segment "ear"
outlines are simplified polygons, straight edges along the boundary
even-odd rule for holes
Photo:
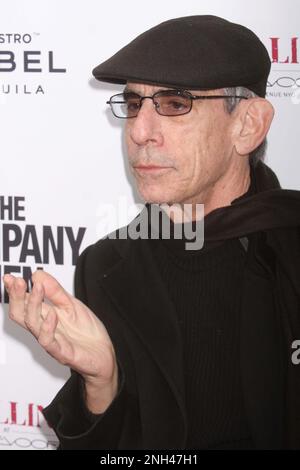
[[[271,103],[267,100],[263,98],[251,98],[242,102],[241,102],[237,108],[238,112],[236,116],[237,123],[234,146],[238,154],[243,155],[247,155],[258,147],[262,142],[268,133],[274,114],[274,109]]]

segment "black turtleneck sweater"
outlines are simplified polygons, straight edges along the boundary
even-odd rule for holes
[[[239,331],[241,288],[246,252],[239,239],[214,242],[205,241],[202,250],[185,250],[185,239],[163,239],[156,240],[150,239],[150,246],[162,280],[174,305],[174,313],[179,324],[182,337],[185,386],[185,397],[188,426],[187,449],[252,449],[253,445],[244,408],[240,374]],[[252,178],[248,191],[241,198],[246,197],[255,192],[255,184]],[[204,226],[210,221],[207,215],[204,220]],[[219,228],[215,227],[210,227],[213,231]]]

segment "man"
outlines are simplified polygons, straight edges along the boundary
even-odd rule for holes
[[[25,281],[6,275],[5,284],[10,296],[10,317],[34,335],[49,354],[72,369],[72,376],[43,414],[57,433],[61,449],[267,449],[300,448],[300,367],[292,363],[293,342],[300,338],[299,286],[300,264],[300,192],[281,189],[275,174],[261,161],[260,156],[273,116],[273,107],[264,97],[271,64],[266,49],[254,33],[244,27],[214,16],[192,16],[167,21],[145,32],[93,71],[98,80],[125,84],[124,92],[111,97],[109,103],[116,117],[125,118],[125,135],[129,161],[140,194],[146,203],[145,208],[124,232],[147,218],[150,233],[159,231],[156,240],[108,236],[86,249],[79,258],[75,276],[75,298],[70,295],[47,273],[34,272],[32,293],[26,294]],[[184,213],[185,204],[192,204],[192,227],[198,224],[196,206],[204,203],[204,247],[199,250],[185,250],[186,238],[178,239],[174,236],[178,221],[170,208],[174,203],[179,213]],[[171,223],[171,239],[164,239],[162,225],[154,227],[148,214],[164,203],[160,216]],[[41,302],[45,296],[53,306]]]

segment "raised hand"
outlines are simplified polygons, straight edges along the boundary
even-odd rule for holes
[[[11,319],[32,333],[44,349],[60,363],[68,366],[81,374],[85,381],[87,394],[87,403],[91,411],[99,413],[104,411],[111,402],[117,391],[117,366],[114,348],[107,331],[103,324],[88,307],[65,291],[55,278],[43,271],[39,270],[32,275],[33,287],[31,293],[26,293],[26,284],[24,280],[8,274],[3,278],[6,289],[9,295],[9,315]],[[51,302],[44,302],[44,298]]]

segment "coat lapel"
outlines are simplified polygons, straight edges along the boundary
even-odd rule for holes
[[[249,243],[248,262],[245,269],[241,311],[241,348],[241,372],[246,411],[253,438],[258,449],[282,449],[283,435],[284,391],[285,377],[284,362],[285,356],[279,313],[274,294],[275,285],[272,279],[272,266],[271,257],[267,262],[267,246],[264,245],[263,251],[259,250],[258,237],[252,236]]]
[[[158,271],[151,256],[151,252],[147,240],[140,239],[134,240],[116,240],[114,246],[118,251],[121,258],[118,262],[111,266],[106,275],[98,280],[120,313],[126,320],[137,335],[149,354],[155,362],[169,386],[177,403],[181,413],[177,413],[177,433],[183,432],[177,442],[184,442],[187,431],[185,405],[182,354],[182,345],[180,331],[176,319],[174,308],[165,291]]]

